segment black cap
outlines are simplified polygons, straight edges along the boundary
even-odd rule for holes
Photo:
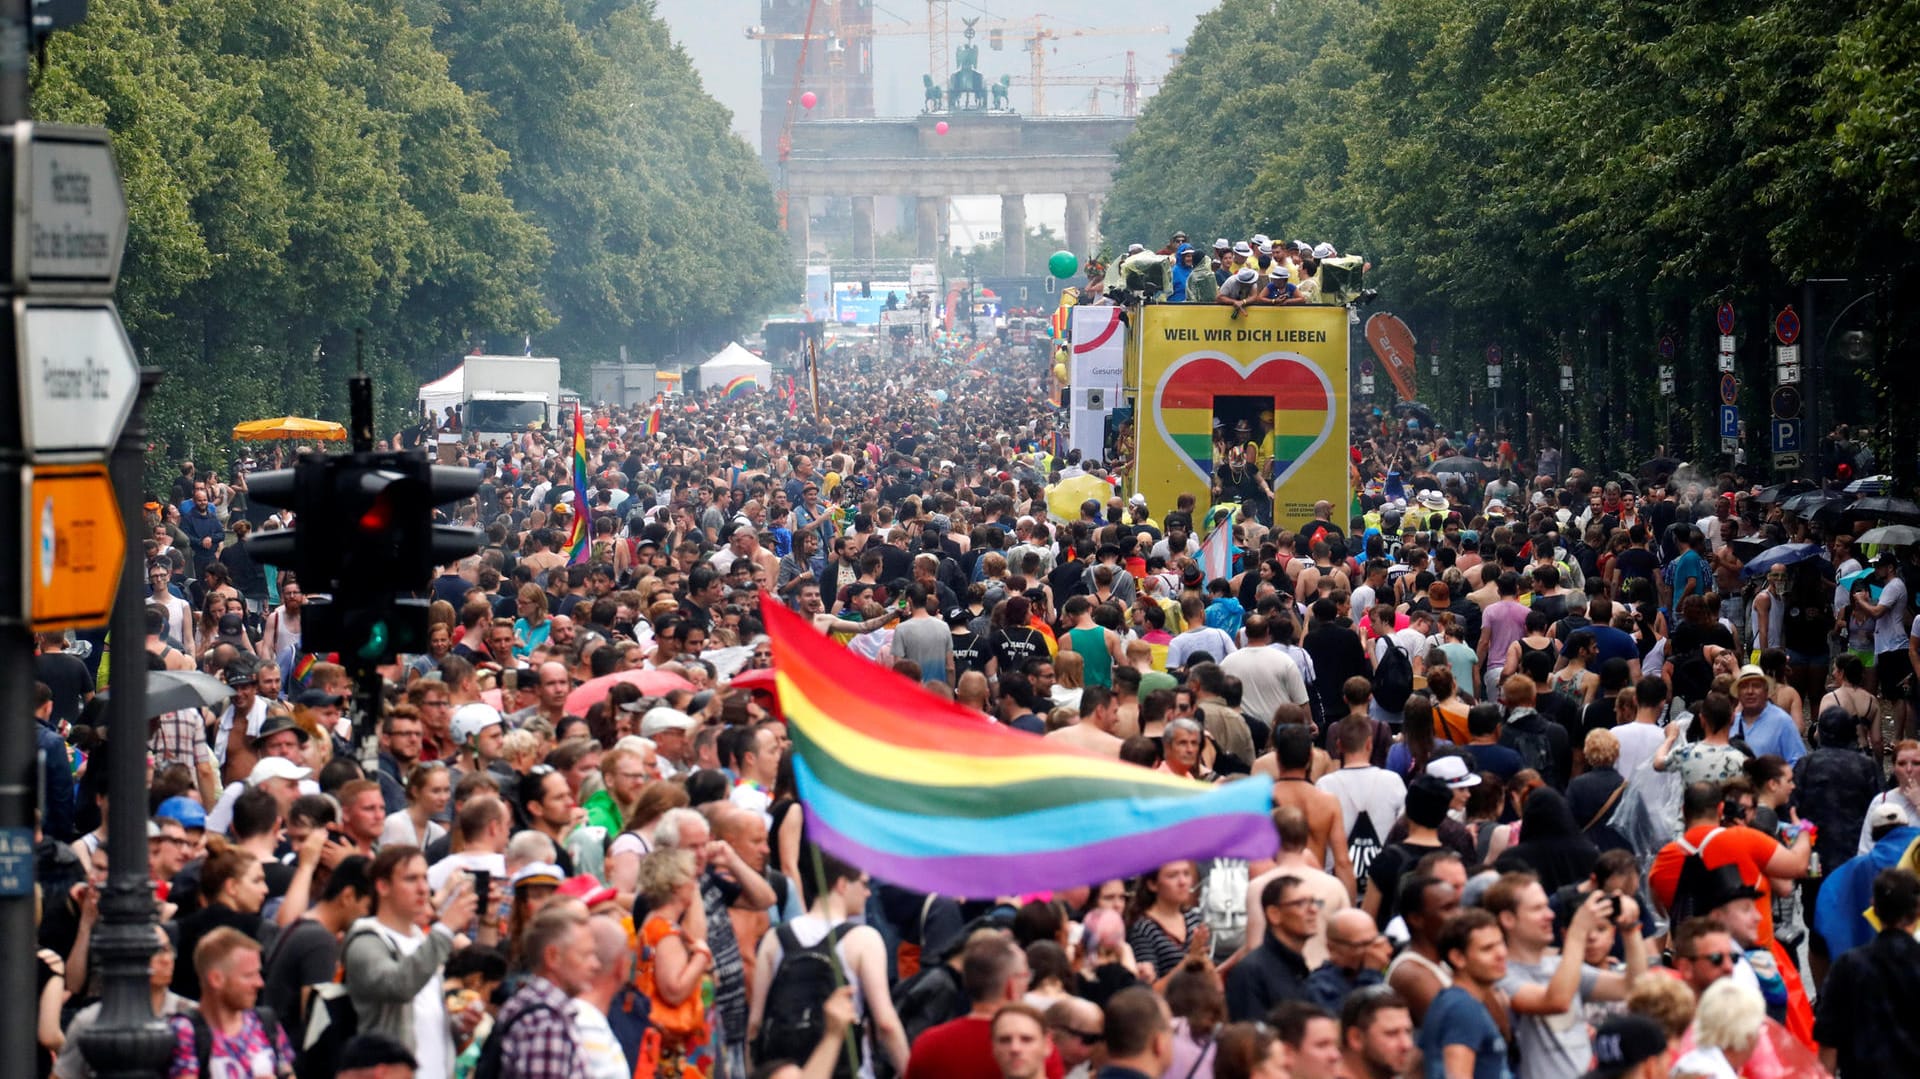
[[[963,625],[969,623],[973,617],[971,612],[966,607],[958,606],[946,610],[945,619],[949,625]]]
[[[1609,1017],[1598,1026],[1592,1039],[1595,1067],[1584,1075],[1582,1079],[1621,1079],[1641,1064],[1666,1052],[1668,1045],[1667,1034],[1659,1023],[1645,1016],[1632,1013],[1621,1013]]]
[[[1696,887],[1699,891],[1700,903],[1698,909],[1703,912],[1709,912],[1740,899],[1760,900],[1763,893],[1757,888],[1744,882],[1736,865],[1730,863],[1710,870],[1703,879],[1697,879]]]
[[[344,704],[345,698],[340,695],[327,693],[321,690],[309,688],[301,691],[290,699],[292,704],[308,708],[319,707],[338,706]]]
[[[255,746],[276,734],[290,730],[296,733],[300,742],[305,745],[310,739],[309,733],[289,716],[277,715],[267,717],[263,722],[259,733],[253,737],[252,741]]]

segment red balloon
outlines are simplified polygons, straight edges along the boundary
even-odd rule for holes
[[[936,134],[943,135],[947,134],[949,129],[949,124],[945,121],[938,121],[935,126]]]
[[[800,102],[803,108],[810,110],[817,104],[817,97],[815,93],[811,91],[805,91],[800,98]]]

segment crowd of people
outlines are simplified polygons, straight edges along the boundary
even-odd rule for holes
[[[35,696],[46,793],[40,851],[40,1075],[90,1076],[79,1034],[97,1018],[101,976],[89,950],[108,862],[108,797],[147,798],[149,871],[159,912],[151,1001],[176,1031],[170,1076],[772,1077],[1315,1079],[1920,1075],[1918,1000],[1920,742],[1909,741],[1915,630],[1901,558],[1852,542],[1870,521],[1807,523],[1728,476],[1592,477],[1493,433],[1355,411],[1351,506],[1330,494],[1308,521],[1233,520],[1231,574],[1206,579],[1195,498],[1160,507],[1126,491],[1123,464],[1055,456],[1041,359],[1003,347],[883,363],[846,345],[827,355],[821,406],[779,393],[673,397],[653,435],[647,407],[591,410],[585,504],[573,490],[570,444],[546,431],[455,452],[485,478],[455,517],[484,527],[487,546],[434,579],[430,650],[387,667],[376,767],[352,758],[344,668],[301,649],[302,583],[248,558],[241,536],[292,522],[246,504],[245,470],[194,471],[150,506],[148,634],[140,644],[42,637]],[[1205,781],[1273,784],[1272,856],[1168,863],[1145,875],[994,898],[912,894],[809,845],[759,604],[786,603],[847,648],[980,714],[1059,745]],[[95,693],[115,661],[216,674],[232,698],[155,717],[147,747],[110,745]],[[1081,474],[1115,478],[1112,496],[1050,518],[1048,486]],[[1820,557],[1750,573],[1750,537],[1824,542]],[[147,753],[147,791],[107,791],[105,760],[113,752]],[[584,558],[566,550],[576,514],[589,521]],[[1463,454],[1481,467],[1433,471]]]

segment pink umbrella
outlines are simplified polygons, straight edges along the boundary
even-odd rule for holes
[[[574,715],[584,715],[591,706],[605,699],[613,686],[622,683],[636,685],[644,696],[659,697],[679,689],[694,690],[693,684],[677,673],[655,670],[638,669],[619,672],[590,680],[573,690],[568,696],[565,706],[567,713]]]

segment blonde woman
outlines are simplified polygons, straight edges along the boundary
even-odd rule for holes
[[[517,608],[519,617],[514,622],[515,637],[514,654],[523,658],[547,642],[551,629],[547,594],[539,585],[528,583],[521,586],[517,594]]]
[[[1758,990],[1728,977],[1713,983],[1700,995],[1694,1021],[1695,1048],[1676,1061],[1670,1074],[1676,1079],[1734,1079],[1741,1074],[1763,1035],[1763,1028],[1767,1017],[1765,1001]]]

